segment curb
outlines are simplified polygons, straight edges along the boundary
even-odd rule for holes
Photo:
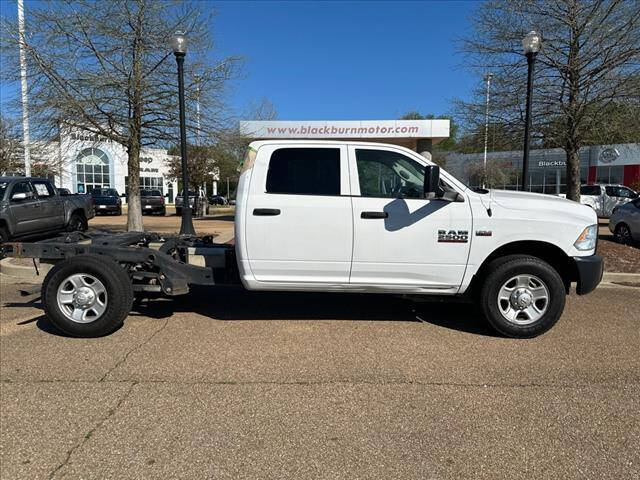
[[[36,279],[40,277],[44,277],[53,266],[50,264],[41,264],[38,259],[36,262],[40,275],[38,276],[33,265],[26,266],[14,264],[12,256],[4,259],[0,260],[0,273],[13,277],[21,278]]]
[[[609,272],[605,272],[602,279],[602,282],[611,282],[609,283],[618,282],[640,282],[640,274],[632,273],[623,273]]]

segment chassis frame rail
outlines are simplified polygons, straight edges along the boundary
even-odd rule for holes
[[[235,263],[235,251],[231,246],[213,244],[210,237],[189,237],[162,236],[155,233],[139,232],[130,232],[121,234],[104,234],[92,235],[81,233],[68,234],[51,239],[32,243],[22,242],[8,242],[0,245],[0,257],[29,258],[37,258],[54,263],[77,255],[90,254],[108,257],[124,266],[135,265],[137,270],[131,274],[132,278],[152,279],[153,285],[133,285],[135,291],[161,291],[167,295],[174,296],[188,293],[190,285],[215,285],[215,268],[192,265],[186,263],[189,247],[201,247],[222,249],[225,257],[225,268],[217,276],[226,277],[230,266]],[[158,249],[150,248],[148,244],[161,242]],[[173,256],[168,253],[173,252]]]

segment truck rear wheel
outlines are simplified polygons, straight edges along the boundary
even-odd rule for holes
[[[129,313],[133,300],[133,293],[129,276],[121,266],[109,258],[96,255],[80,255],[57,263],[48,273],[43,284],[43,301],[45,312],[53,324],[64,333],[78,337],[96,337],[109,334],[120,326]]]
[[[83,216],[78,213],[73,213],[70,218],[69,222],[66,228],[67,232],[83,231],[87,231],[87,224],[86,220]]]
[[[537,257],[514,255],[495,260],[489,266],[480,291],[479,304],[485,316],[494,329],[507,336],[515,338],[532,338],[549,330],[559,319],[564,309],[566,294],[563,280],[555,269]]]

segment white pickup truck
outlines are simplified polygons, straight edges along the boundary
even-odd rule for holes
[[[9,244],[6,255],[39,257],[57,263],[46,277],[43,288],[44,309],[55,325],[68,333],[79,336],[102,335],[114,330],[127,317],[134,294],[153,292],[166,295],[186,294],[190,285],[219,285],[239,282],[248,290],[338,292],[362,292],[413,296],[464,297],[475,301],[493,327],[507,336],[524,338],[539,335],[553,326],[561,316],[572,281],[577,283],[577,294],[590,293],[602,279],[603,260],[595,254],[597,238],[597,218],[592,208],[553,196],[509,191],[474,191],[415,152],[396,145],[339,141],[291,141],[253,141],[248,150],[239,181],[235,222],[235,245],[215,245],[210,239],[195,237],[166,237],[144,233],[96,237],[77,242],[72,239],[43,244]]]

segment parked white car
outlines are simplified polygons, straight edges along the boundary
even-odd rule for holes
[[[622,185],[608,184],[606,185],[585,185],[581,186],[581,203],[589,206],[594,209],[599,217],[608,218],[610,217],[615,207],[622,205],[638,197],[638,193],[631,189]]]
[[[614,208],[609,223],[609,228],[618,242],[627,244],[635,241],[640,242],[640,197],[623,205]]]

